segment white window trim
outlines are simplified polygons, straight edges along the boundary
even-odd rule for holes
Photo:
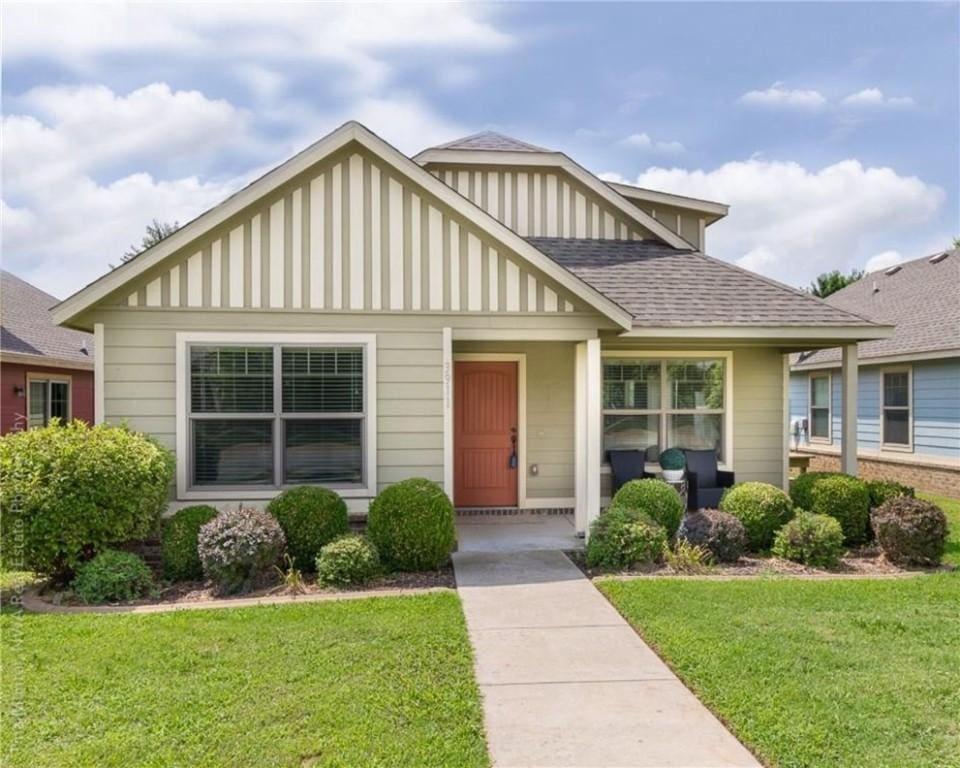
[[[63,423],[71,421],[73,417],[73,383],[72,376],[67,374],[46,373],[39,371],[27,371],[26,376],[25,407],[26,422],[29,428],[30,412],[30,385],[32,381],[52,382],[63,383],[67,385],[68,392],[67,405],[67,416]],[[51,417],[49,415],[49,386],[48,388],[47,414],[45,413],[43,426],[47,426]]]
[[[177,332],[176,337],[176,441],[177,463],[177,499],[182,500],[269,500],[282,492],[280,488],[221,489],[199,490],[190,488],[189,467],[189,428],[187,410],[189,375],[188,347],[192,344],[226,344],[230,345],[261,344],[334,345],[364,346],[364,405],[365,419],[364,452],[364,485],[359,487],[337,488],[337,493],[345,498],[368,498],[376,495],[378,455],[376,441],[377,436],[376,389],[377,379],[376,334],[222,332]]]
[[[914,449],[913,430],[914,426],[913,409],[913,367],[909,365],[884,367],[880,369],[880,394],[879,443],[882,451],[888,451],[904,453],[912,453]],[[884,442],[885,426],[885,417],[887,408],[892,408],[908,411],[908,444],[888,443]],[[884,376],[889,373],[906,373],[908,384],[908,406],[884,406]]]
[[[808,383],[808,442],[818,444],[832,444],[833,440],[833,409],[832,405],[833,397],[833,374],[830,372],[825,372],[818,371],[810,373]],[[815,437],[812,432],[813,424],[813,381],[817,378],[826,378],[828,383],[828,403],[826,407],[828,414],[827,424],[828,426],[828,433],[826,437],[818,436]],[[821,409],[824,406],[816,406]]]
[[[517,429],[518,433],[517,448],[518,467],[517,480],[517,507],[524,508],[528,506],[526,491],[526,477],[529,470],[526,463],[527,457],[527,423],[526,372],[526,353],[453,353],[453,362],[474,361],[517,362]],[[543,506],[542,500],[532,500],[533,506]],[[451,411],[457,406],[451,397]],[[452,486],[450,495],[453,500]]]
[[[723,351],[675,351],[653,350],[626,350],[606,349],[601,351],[601,358],[625,358],[632,357],[658,360],[675,359],[697,359],[702,358],[723,359],[725,368],[724,393],[723,461],[718,463],[718,469],[725,471],[732,471],[734,466],[734,442],[733,438],[734,408],[733,392],[734,372],[733,352],[729,350]],[[665,415],[675,410],[664,407],[656,411],[662,414],[660,428],[665,437]],[[646,468],[648,472],[656,473],[660,472],[659,464],[655,462],[648,462]],[[602,459],[601,472],[605,474],[610,473],[610,465]],[[704,413],[716,413],[715,409]],[[661,393],[661,397],[665,397],[667,393]]]

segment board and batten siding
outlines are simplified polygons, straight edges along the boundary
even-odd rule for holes
[[[912,395],[913,446],[908,455],[960,461],[960,359],[914,361],[908,365],[912,368]],[[860,365],[858,381],[858,449],[871,452],[881,452],[881,371],[885,368],[895,368],[900,366]],[[811,371],[800,370],[791,373],[791,418],[808,419],[809,380]],[[829,371],[832,375],[832,445],[838,449],[842,446],[841,426],[842,422],[841,371],[838,367]]]
[[[117,304],[134,307],[372,311],[534,312],[569,313],[582,310],[584,303],[405,178],[365,151],[347,151],[328,158],[211,233],[176,253],[115,299]]]
[[[601,239],[653,239],[653,235],[561,169],[549,170],[542,168],[456,166],[431,164],[425,167],[435,176],[505,225],[524,237],[555,237]]]
[[[650,203],[627,197],[629,201],[638,208],[651,216],[666,227],[686,240],[697,249],[704,250],[704,245],[706,223],[705,219],[687,210],[672,206]]]

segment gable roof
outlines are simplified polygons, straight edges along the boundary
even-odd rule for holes
[[[93,368],[93,337],[89,334],[55,326],[49,310],[59,302],[56,298],[7,271],[1,271],[0,276],[0,350],[5,361],[18,361],[22,358],[36,358],[35,363],[55,366],[65,362],[72,367]]]
[[[616,190],[562,152],[542,149],[521,142],[527,149],[503,149],[495,151],[448,145],[425,149],[413,157],[414,161],[423,166],[446,163],[457,164],[524,166],[561,169],[625,216],[665,243],[676,248],[688,248],[692,245],[681,236],[626,198]],[[463,141],[468,141],[474,137],[466,137]]]
[[[678,250],[648,241],[598,240],[552,238],[529,238],[534,245],[569,270],[614,300],[631,314],[635,327],[692,326],[751,326],[755,325],[857,327],[867,332],[876,326],[871,321],[833,306],[807,294],[733,265],[692,250]]]
[[[54,322],[67,325],[80,314],[210,230],[222,223],[260,198],[351,142],[356,142],[384,161],[399,173],[409,178],[460,215],[480,228],[563,287],[580,297],[585,303],[625,329],[631,327],[630,315],[613,301],[549,258],[513,231],[449,187],[361,124],[350,121],[179,229],[171,235],[87,286],[56,306],[53,311]]]
[[[660,204],[691,211],[704,216],[706,226],[714,223],[728,214],[729,206],[725,204],[708,200],[654,190],[622,183],[607,181],[607,185],[628,199],[646,202],[654,206]]]
[[[447,149],[493,151],[547,152],[553,151],[492,131],[486,130],[433,147],[430,149]]]
[[[826,303],[836,308],[870,317],[876,321],[897,325],[891,338],[864,342],[859,345],[859,358],[864,361],[903,355],[924,355],[940,356],[946,352],[954,352],[960,357],[960,250],[954,249],[896,265],[886,270],[867,274],[858,281],[827,297]],[[799,367],[841,362],[840,349],[833,348],[800,355],[792,361]]]

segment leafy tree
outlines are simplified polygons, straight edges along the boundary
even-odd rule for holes
[[[135,257],[142,252],[155,245],[174,233],[179,229],[179,223],[175,221],[171,224],[166,222],[160,222],[154,218],[151,223],[146,226],[146,233],[143,237],[140,246],[132,244],[122,257],[122,261],[125,262]]]
[[[839,270],[833,270],[832,272],[820,274],[807,290],[816,297],[824,298],[844,288],[848,285],[858,280],[863,276],[864,271],[854,269],[847,275],[842,274]]]
[[[955,249],[960,249],[960,236],[952,238],[952,247]]]

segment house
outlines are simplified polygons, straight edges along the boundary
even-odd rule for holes
[[[605,183],[563,154],[487,132],[407,157],[361,125],[351,121],[56,307],[56,322],[95,333],[98,421],[121,422],[153,434],[177,451],[178,465],[174,503],[263,502],[291,483],[320,483],[336,488],[359,513],[384,485],[417,475],[441,482],[458,507],[573,508],[581,532],[598,512],[609,488],[606,447],[711,447],[739,479],[787,483],[788,353],[844,344],[846,370],[855,372],[857,341],[887,337],[893,330],[701,253],[709,225],[727,212],[720,204]]]
[[[92,424],[94,417],[93,371],[94,367],[93,338],[90,334],[56,326],[49,311],[59,300],[5,270],[0,275],[0,397],[0,434],[46,424],[53,418],[65,420],[80,419]]]
[[[866,341],[859,346],[860,365],[857,416],[857,444],[861,472],[864,477],[894,479],[931,492],[960,497],[960,251],[954,249],[871,273],[827,298],[830,306],[897,326],[891,338]],[[837,469],[844,437],[839,427],[845,409],[840,390],[839,349],[820,349],[795,356],[791,376],[791,418],[797,432],[795,442],[802,452],[813,455],[811,466],[818,469]]]

